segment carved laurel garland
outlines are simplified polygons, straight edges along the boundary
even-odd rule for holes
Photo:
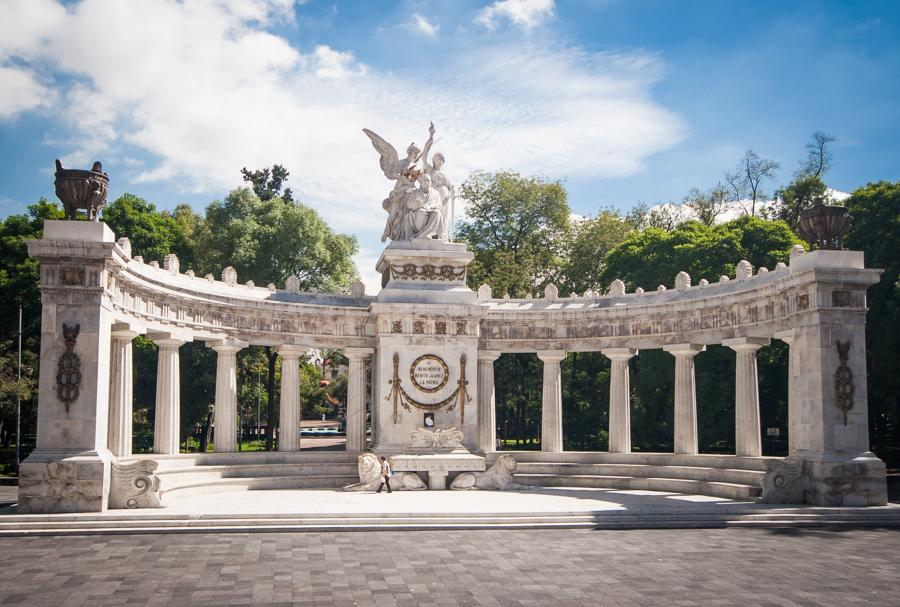
[[[853,374],[847,363],[851,345],[851,341],[842,342],[838,340],[836,342],[840,363],[834,375],[835,404],[841,411],[843,415],[843,422],[845,426],[848,424],[848,413],[853,407],[854,394],[855,390]]]
[[[472,400],[467,391],[468,382],[466,378],[466,354],[460,354],[460,377],[457,381],[457,388],[446,398],[434,403],[426,403],[418,400],[405,391],[401,382],[399,370],[399,353],[395,353],[393,357],[393,378],[387,382],[392,386],[390,392],[385,400],[392,403],[392,415],[393,423],[398,423],[398,404],[408,411],[412,411],[411,406],[426,411],[437,411],[444,408],[448,411],[453,410],[458,404],[460,411],[460,423],[464,425],[465,405]]]
[[[400,265],[391,265],[391,274],[394,279],[429,280],[448,281],[462,280],[465,276],[465,266],[442,265],[426,264],[419,266],[415,264],[409,263]]]
[[[66,350],[60,357],[58,361],[56,377],[56,391],[58,399],[64,403],[67,414],[72,403],[78,398],[82,376],[80,369],[80,359],[74,350],[80,330],[80,323],[73,326],[63,324],[63,333]]]

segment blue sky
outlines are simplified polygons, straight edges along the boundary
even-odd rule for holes
[[[565,180],[574,212],[589,215],[608,205],[626,210],[638,202],[679,201],[691,187],[710,187],[750,148],[782,164],[775,187],[788,181],[804,155],[804,144],[815,129],[835,134],[834,167],[825,178],[834,189],[849,191],[874,179],[900,180],[900,2],[704,2],[587,0],[563,2],[544,0],[372,2],[261,0],[173,2],[169,0],[0,0],[0,216],[18,212],[42,195],[52,199],[52,160],[85,167],[98,158],[111,175],[111,196],[133,191],[166,209],[187,201],[198,210],[240,184],[240,168],[283,163],[291,172],[290,186],[323,214],[336,230],[357,233],[363,250],[357,260],[364,279],[372,286],[384,214],[379,203],[391,186],[378,171],[377,156],[359,129],[372,128],[400,149],[424,139],[429,119],[435,122],[450,176],[459,184],[473,170],[509,169]]]

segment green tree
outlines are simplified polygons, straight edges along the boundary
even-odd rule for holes
[[[34,433],[36,418],[36,382],[39,370],[41,307],[39,287],[39,264],[27,254],[26,240],[42,238],[44,219],[62,219],[64,215],[60,207],[42,198],[36,203],[27,207],[26,213],[9,216],[0,222],[0,366],[0,443],[8,445],[14,435],[17,392],[22,398],[22,428],[23,438]],[[18,322],[20,305],[23,312],[23,381],[18,381]],[[33,445],[23,441],[23,458],[27,455]]]
[[[547,283],[557,281],[570,231],[569,210],[566,191],[561,184],[536,177],[524,177],[516,173],[502,172],[498,173],[476,173],[469,177],[461,187],[462,197],[468,202],[467,211],[468,220],[458,225],[456,237],[468,244],[476,256],[468,271],[468,284],[475,289],[486,282],[498,296],[507,293],[513,297],[539,294]]]
[[[288,180],[289,172],[281,165],[276,164],[271,169],[267,168],[251,171],[244,167],[241,171],[244,181],[250,183],[253,190],[261,200],[266,201],[278,196],[287,202],[293,202],[293,198],[291,189],[287,188],[282,191],[283,184]]]
[[[900,373],[900,360],[897,355],[900,350],[900,237],[900,182],[893,183],[882,181],[869,184],[855,191],[845,202],[853,218],[852,228],[846,239],[847,248],[864,251],[867,267],[884,269],[880,282],[869,288],[867,302],[869,307],[867,330],[868,398],[871,436],[874,450],[892,466],[900,462]]]
[[[174,253],[178,256],[182,269],[190,268],[194,260],[194,232],[198,220],[188,205],[179,206],[174,213],[157,210],[155,205],[133,194],[125,193],[107,206],[103,211],[103,219],[118,237],[124,236],[130,239],[133,256],[142,256],[147,262],[155,260],[161,263],[167,254]]]
[[[200,265],[203,272],[217,273],[227,266],[234,267],[240,279],[250,279],[261,285],[271,283],[283,285],[288,277],[297,276],[301,290],[347,291],[358,274],[352,257],[359,249],[355,237],[334,233],[314,210],[298,202],[275,196],[264,200],[247,187],[232,191],[223,201],[215,201],[207,207],[202,231],[198,237]],[[277,354],[272,347],[264,346],[267,363],[266,379],[267,405],[267,450],[274,449],[274,429],[276,421],[276,398]]]
[[[595,217],[573,222],[572,230],[573,234],[565,256],[565,263],[561,272],[562,278],[560,286],[568,292],[584,293],[587,289],[602,290],[603,286],[599,281],[604,262],[609,251],[622,242],[632,229],[632,224],[617,212],[612,210],[603,210]]]
[[[832,200],[826,184],[819,176],[814,175],[800,174],[790,184],[777,192],[775,197],[781,202],[775,213],[777,218],[782,220],[795,231],[799,224],[799,217],[802,212],[818,204],[830,204]]]

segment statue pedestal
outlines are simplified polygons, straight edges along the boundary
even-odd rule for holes
[[[376,267],[384,277],[384,287],[370,308],[377,320],[377,344],[373,374],[372,426],[374,449],[391,453],[403,452],[411,446],[411,432],[429,426],[424,415],[431,414],[434,427],[455,427],[465,434],[462,442],[467,448],[478,449],[478,405],[476,401],[478,336],[482,311],[478,305],[476,295],[466,284],[466,268],[475,256],[461,244],[425,239],[392,242],[384,251]]]
[[[433,239],[419,239],[408,241],[394,241],[387,246],[376,264],[376,270],[382,274],[382,289],[377,298],[377,302],[453,304],[475,304],[476,294],[466,286],[466,269],[475,256],[461,243],[451,243]]]
[[[410,454],[406,453],[392,456],[391,460],[394,470],[398,471],[419,472],[427,472],[429,490],[443,490],[447,488],[446,482],[449,472],[482,472],[486,469],[484,457],[471,454],[464,449],[447,453],[417,454]]]

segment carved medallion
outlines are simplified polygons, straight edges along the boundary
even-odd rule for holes
[[[66,346],[66,351],[59,357],[56,378],[56,390],[58,399],[64,403],[66,412],[68,413],[72,402],[76,400],[79,394],[82,376],[80,370],[80,358],[74,351],[75,346],[80,329],[79,323],[73,326],[63,324],[63,333]]]
[[[447,384],[449,377],[449,370],[447,365],[444,360],[437,356],[432,354],[426,354],[415,359],[410,368],[410,378],[414,386],[423,392],[432,393],[439,391]]]

